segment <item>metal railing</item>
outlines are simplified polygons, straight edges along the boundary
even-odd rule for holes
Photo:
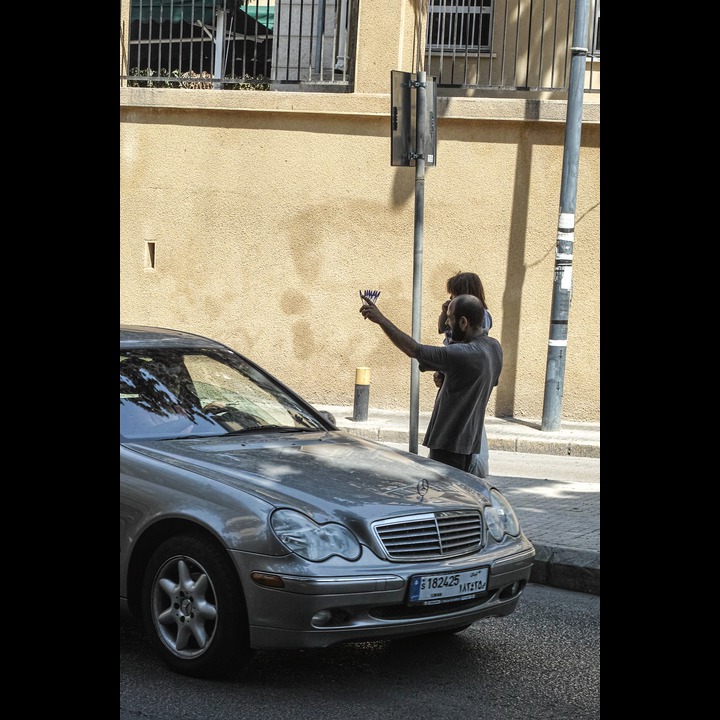
[[[121,79],[132,87],[165,87],[274,90],[295,89],[299,86],[330,86],[341,92],[351,91],[358,0],[131,0],[125,67]]]
[[[130,18],[121,18],[121,27],[126,27],[121,81],[132,87],[172,87],[232,90],[236,89],[353,92],[359,0],[130,0]],[[425,71],[436,78],[438,90],[458,88],[479,95],[486,91],[567,91],[574,0],[428,0]],[[599,92],[599,0],[591,0],[586,81],[586,92]]]
[[[573,0],[429,0],[428,33],[425,58],[425,69],[428,75],[436,77],[438,88],[454,88],[476,90],[567,92],[569,78],[574,5]],[[600,0],[589,0],[590,4],[585,92],[599,92],[600,22]]]

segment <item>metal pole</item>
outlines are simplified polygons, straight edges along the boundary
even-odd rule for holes
[[[322,74],[322,62],[324,46],[324,33],[326,4],[320,2],[318,10],[319,10],[316,22],[316,35],[318,39],[315,48],[315,53],[314,70],[320,73],[320,79],[323,79]],[[330,78],[332,81],[332,73]],[[301,13],[303,12],[301,8]]]
[[[340,71],[345,71],[346,67],[346,56],[347,12],[348,0],[340,0],[341,4],[338,36],[337,59],[334,69]]]
[[[224,41],[225,35],[225,19],[226,21],[225,11],[218,5],[215,12],[215,22],[216,24],[214,42],[214,53],[213,74],[215,78],[222,78],[224,74],[223,64],[225,43]],[[222,83],[216,81],[213,85],[213,89],[222,89]]]
[[[568,317],[572,294],[572,269],[579,156],[581,141],[582,113],[588,29],[589,0],[576,0],[569,83],[561,189],[550,326],[541,430],[552,431],[560,428],[567,342]]]
[[[422,270],[424,205],[425,150],[427,145],[428,121],[426,102],[426,71],[417,72],[416,122],[415,195],[414,230],[413,296],[412,313],[412,338],[419,342],[421,337]],[[418,454],[419,410],[419,367],[417,359],[411,359],[411,382],[409,432],[409,452]]]

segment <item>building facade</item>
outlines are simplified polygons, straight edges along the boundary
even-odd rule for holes
[[[278,67],[278,47],[300,48],[292,37],[279,38],[292,4],[296,19],[326,0],[273,2],[273,50],[262,55],[268,72],[247,71],[246,58],[257,58],[263,24],[255,25],[254,55],[248,51],[246,31],[239,78],[228,76],[228,25],[235,20],[232,42],[237,42],[237,13],[203,20],[198,27],[216,39],[204,65],[182,65],[167,68],[168,84],[147,81],[163,72],[129,65],[142,34],[142,0],[121,0],[120,29],[120,319],[123,323],[159,325],[211,335],[251,357],[317,405],[353,405],[355,368],[370,367],[370,408],[408,409],[412,366],[376,326],[362,322],[358,289],[380,289],[379,306],[397,326],[411,334],[415,272],[421,277],[420,341],[440,344],[437,323],[448,277],[458,271],[476,271],[482,278],[494,324],[491,332],[504,346],[504,369],[488,406],[489,415],[533,420],[542,417],[565,142],[567,96],[553,66],[540,68],[537,82],[525,76],[513,84],[495,76],[481,87],[478,67],[498,65],[503,55],[490,44],[507,12],[488,0],[459,0],[456,17],[473,7],[478,24],[495,12],[491,33],[476,41],[474,63],[465,51],[462,66],[475,68],[473,78],[451,74],[460,66],[457,43],[437,49],[438,35],[428,36],[428,21],[437,20],[426,0],[348,0],[325,7],[331,41],[308,60]],[[585,92],[578,162],[572,283],[562,403],[562,420],[600,421],[600,92]],[[436,158],[419,182],[415,167],[391,165],[391,72],[420,72],[436,79]],[[533,68],[547,47],[547,38],[516,53],[516,67]],[[420,373],[420,411],[431,410],[435,394],[431,373]],[[259,0],[254,16],[269,23],[266,0]],[[161,45],[171,37],[147,33],[147,45]],[[288,83],[289,74],[310,64],[308,75]],[[574,3],[559,3],[569,26]],[[192,0],[175,0],[178,6],[193,7]],[[599,72],[585,84],[599,84]]]

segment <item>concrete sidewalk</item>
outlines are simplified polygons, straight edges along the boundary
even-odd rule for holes
[[[600,595],[600,423],[562,422],[558,431],[541,431],[541,422],[485,417],[490,456],[490,480],[508,497],[520,520],[524,532],[537,549],[530,582],[576,591]],[[353,407],[316,405],[317,409],[331,411],[338,427],[358,436],[378,441],[403,450],[409,450],[409,412],[368,409],[368,421],[352,421]],[[427,456],[427,450],[421,443],[431,413],[420,413],[418,420],[418,453]]]
[[[561,422],[559,431],[541,431],[541,421],[495,418],[486,415],[485,423],[489,449],[515,452],[600,458],[600,423]],[[383,442],[409,443],[409,411],[393,411],[369,408],[367,421],[357,422],[352,420],[353,408],[344,406],[316,405],[317,409],[330,411],[334,416],[338,427],[349,431],[356,435]],[[430,412],[420,412],[418,419],[418,446],[422,443],[430,416]]]

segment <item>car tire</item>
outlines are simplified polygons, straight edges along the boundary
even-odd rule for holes
[[[144,626],[152,643],[165,663],[175,672],[201,678],[217,678],[239,669],[250,661],[249,632],[246,604],[239,579],[232,563],[225,550],[209,538],[188,534],[173,537],[163,542],[152,555],[145,570],[142,589],[142,613]]]

